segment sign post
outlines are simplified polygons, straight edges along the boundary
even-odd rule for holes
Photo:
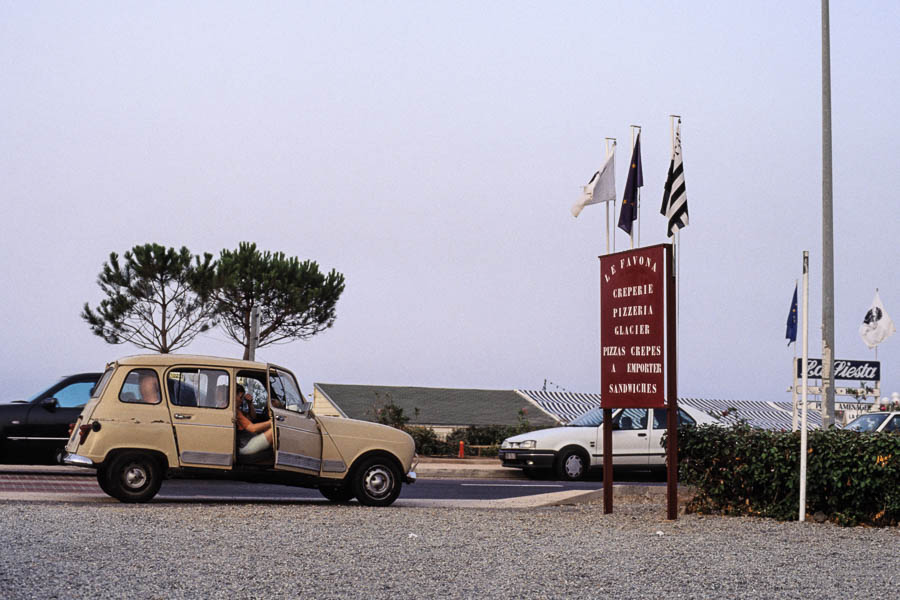
[[[667,409],[668,450],[667,502],[669,519],[677,519],[677,412],[675,285],[671,244],[661,244],[598,257],[601,264],[600,305],[601,371],[601,405],[604,411],[603,435],[604,511],[612,512],[612,409],[621,408]]]

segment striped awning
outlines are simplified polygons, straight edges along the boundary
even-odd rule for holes
[[[791,431],[792,421],[791,402],[783,402],[689,398],[680,398],[679,402],[712,415],[725,424],[735,424],[743,421],[751,426],[771,430]],[[600,394],[594,393],[559,392],[536,390],[516,390],[546,411],[564,422],[568,422],[593,408],[600,406]],[[811,428],[821,428],[821,415],[816,411],[808,411],[808,421]]]

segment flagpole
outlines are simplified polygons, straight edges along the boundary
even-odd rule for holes
[[[681,256],[680,237],[680,226],[676,231],[674,239],[675,261],[677,278],[676,281],[676,327],[680,322],[680,260]],[[671,152],[673,157],[675,153],[675,119],[681,120],[680,115],[676,115],[670,114]]]
[[[609,201],[605,202],[606,210],[606,254],[610,254],[610,222]],[[610,140],[612,140],[615,145],[615,138],[606,137],[606,159],[608,160],[611,154],[610,149]],[[614,196],[615,199],[615,193]]]
[[[802,396],[802,418],[801,433],[799,493],[799,521],[805,521],[806,505],[806,490],[808,430],[808,320],[809,294],[808,251],[803,251],[803,271],[802,275],[804,285],[802,295]]]
[[[640,246],[640,186],[636,190],[635,212],[638,222],[638,246]],[[641,126],[637,125],[630,125],[631,131],[631,143],[632,155],[634,154],[635,138],[635,129],[638,129],[638,136],[641,131]],[[632,226],[630,235],[631,248],[634,249],[634,229]],[[629,164],[629,173],[631,168],[630,163]]]

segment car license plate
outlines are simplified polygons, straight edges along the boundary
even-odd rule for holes
[[[515,453],[507,452],[505,455],[505,459],[511,461],[516,459],[516,455]]]

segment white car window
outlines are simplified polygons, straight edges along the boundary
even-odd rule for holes
[[[882,431],[885,432],[900,433],[900,414],[894,416]]]
[[[616,421],[618,425],[617,429],[622,430],[643,430],[647,428],[648,413],[648,409],[627,408],[621,412]]]

